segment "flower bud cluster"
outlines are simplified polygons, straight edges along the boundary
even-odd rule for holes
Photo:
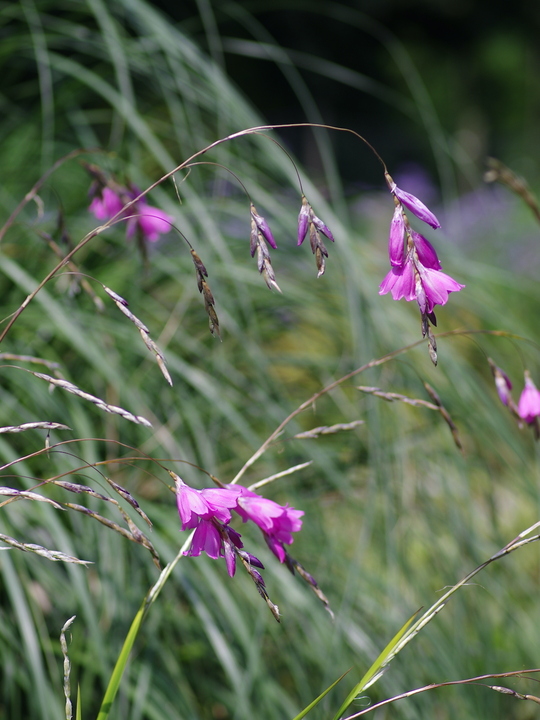
[[[335,241],[332,233],[322,220],[315,215],[311,206],[304,195],[302,195],[302,204],[298,219],[298,246],[302,244],[309,228],[310,244],[312,252],[315,256],[318,273],[316,277],[321,277],[324,273],[328,256],[328,252],[324,243],[321,237],[321,233],[333,242]]]

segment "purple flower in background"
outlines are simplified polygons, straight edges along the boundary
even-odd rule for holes
[[[391,193],[408,209],[418,218],[432,227],[436,229],[442,227],[434,214],[417,198],[413,195],[399,188],[388,173],[384,173]]]
[[[148,205],[145,200],[141,199],[127,210],[128,217],[127,222],[126,236],[129,240],[137,231],[146,241],[153,242],[158,240],[160,235],[168,232],[173,221],[172,217],[158,208]],[[89,206],[89,210],[99,220],[109,220],[121,211],[125,204],[141,193],[136,187],[131,191],[123,190],[121,194],[108,187],[104,187],[100,195],[96,195]]]
[[[492,372],[499,397],[502,403],[507,406],[515,407],[512,402],[510,391],[512,390],[512,384],[507,374],[502,369],[495,365],[492,359],[488,357],[488,362]]]
[[[136,213],[135,217],[130,217],[127,222],[126,236],[129,240],[138,230],[144,239],[150,242],[156,242],[161,234],[168,233],[174,218],[158,208],[149,205],[141,200],[136,205],[131,208],[129,212]]]
[[[99,220],[107,220],[111,218],[121,211],[125,203],[121,199],[118,194],[108,187],[104,187],[101,193],[101,196],[97,195],[92,201],[89,207],[89,211]]]
[[[537,417],[540,416],[540,393],[532,380],[528,371],[525,371],[525,386],[520,397],[518,405],[518,414],[523,420],[529,424],[535,423]]]

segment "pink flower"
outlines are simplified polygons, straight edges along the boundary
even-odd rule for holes
[[[283,564],[286,554],[282,544],[292,544],[293,540],[292,533],[300,530],[302,525],[301,517],[305,512],[293,508],[288,505],[282,506],[271,500],[262,497],[250,491],[246,488],[241,487],[241,493],[238,498],[236,510],[245,521],[250,520],[260,527],[264,534],[266,542],[272,551]]]
[[[182,530],[195,529],[190,549],[184,554],[191,556],[198,556],[203,552],[213,558],[224,557],[229,575],[234,576],[237,554],[243,546],[240,534],[229,526],[232,510],[236,511],[244,521],[251,520],[262,530],[267,544],[282,563],[287,557],[282,544],[291,544],[293,540],[292,533],[300,530],[302,525],[301,517],[304,513],[289,506],[282,506],[273,501],[262,497],[242,486],[236,485],[229,485],[223,488],[208,488],[201,490],[194,489],[185,484],[176,474],[170,473],[175,480],[177,505],[182,525]],[[241,555],[252,565],[263,568],[259,560],[243,550]]]
[[[104,187],[100,196],[95,196],[89,207],[89,211],[99,220],[108,220],[118,213],[123,208],[124,204],[121,199],[113,190],[108,187]]]
[[[193,489],[184,483],[177,475],[175,478],[177,506],[182,524],[182,530],[196,528],[200,520],[215,519],[222,523],[228,523],[231,518],[230,510],[237,505],[237,493],[218,488],[211,488],[200,490]]]
[[[142,199],[129,208],[127,212],[128,216],[127,222],[126,237],[130,238],[138,231],[146,241],[153,242],[158,240],[160,235],[168,232],[173,221],[172,217],[158,208],[149,205]],[[108,187],[104,187],[101,192],[101,196],[97,195],[90,204],[89,209],[98,220],[109,220],[121,211],[130,198],[138,197],[139,191],[136,187],[131,191],[124,190],[124,200],[120,194]]]
[[[421,312],[428,315],[433,312],[434,306],[446,304],[450,292],[458,291],[464,287],[452,278],[441,271],[424,266],[420,261],[417,253],[410,251],[404,264],[400,267],[393,267],[381,283],[379,293],[381,295],[391,292],[393,299],[398,300],[402,298],[408,301],[417,300]]]
[[[129,240],[138,230],[144,239],[150,242],[156,242],[161,234],[169,232],[174,218],[158,208],[148,205],[142,201],[138,201],[140,202],[130,208],[129,212],[134,214],[134,217],[130,217],[127,223],[126,236]]]
[[[532,380],[528,371],[525,371],[525,386],[520,397],[518,405],[518,414],[523,420],[529,424],[534,423],[537,417],[540,416],[540,393]]]

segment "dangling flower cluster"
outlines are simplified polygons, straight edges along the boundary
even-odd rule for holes
[[[238,513],[244,522],[251,520],[261,529],[269,547],[281,563],[286,562],[287,554],[283,544],[290,545],[293,541],[292,533],[300,530],[302,523],[301,517],[304,513],[289,506],[282,506],[239,485],[229,485],[222,488],[193,489],[187,485],[175,474],[170,472],[175,481],[177,505],[183,529],[195,529],[191,545],[185,554],[189,556],[199,556],[203,551],[211,558],[225,558],[228,572],[231,577],[235,574],[237,554],[248,560],[250,564],[262,568],[262,564],[258,559],[242,550],[243,546],[240,534],[229,526],[232,511]]]
[[[321,219],[316,216],[311,206],[304,195],[302,195],[302,204],[298,219],[298,246],[302,244],[309,228],[310,243],[312,252],[315,256],[318,273],[316,277],[321,277],[324,273],[328,256],[328,252],[324,243],[321,237],[321,232],[334,243],[334,238],[331,232]]]
[[[405,210],[410,210],[415,216],[435,229],[440,228],[440,224],[437,218],[418,198],[398,188],[390,175],[386,171],[385,178],[394,199],[395,209],[390,228],[388,249],[391,269],[380,285],[379,295],[391,292],[394,301],[404,298],[408,301],[417,300],[422,318],[422,331],[424,338],[427,333],[430,341],[430,352],[432,359],[436,364],[436,349],[435,340],[429,329],[429,321],[436,327],[435,305],[444,305],[447,301],[450,292],[458,291],[465,287],[441,271],[441,266],[435,249],[425,237],[411,229]]]
[[[523,421],[533,428],[537,440],[540,436],[540,427],[539,423],[540,413],[540,392],[535,385],[527,369],[524,373],[524,388],[520,396],[517,407],[511,396],[512,384],[507,374],[500,368],[489,358],[488,358],[499,397],[502,403],[508,407],[514,416]]]
[[[252,258],[257,253],[258,270],[262,274],[269,289],[275,289],[281,292],[276,280],[275,274],[272,265],[269,251],[266,242],[273,248],[278,249],[269,226],[265,219],[257,213],[257,211],[252,202],[250,207],[251,221],[250,250]]]
[[[156,242],[162,234],[169,232],[173,219],[170,215],[159,209],[148,204],[143,197],[127,210],[126,238],[130,239],[136,234],[141,241]],[[121,211],[124,205],[139,195],[140,191],[135,187],[128,189],[115,184],[114,189],[108,185],[103,185],[102,179],[90,189],[93,196],[89,209],[98,220],[109,220]]]

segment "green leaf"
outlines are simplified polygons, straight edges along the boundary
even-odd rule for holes
[[[388,662],[392,659],[393,651],[417,615],[419,611],[416,611],[399,630],[383,650],[356,686],[351,691],[332,720],[338,720],[353,701],[357,695],[365,690],[377,681],[382,675]]]
[[[145,606],[144,602],[136,615],[132,623],[110,679],[98,716],[97,720],[107,720],[114,700],[118,691],[120,683],[134,643],[140,628],[144,616]]]

